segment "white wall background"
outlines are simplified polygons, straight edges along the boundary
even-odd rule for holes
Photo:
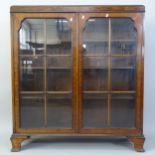
[[[10,154],[10,150],[11,146],[9,139],[11,135],[12,131],[12,115],[11,106],[12,108],[11,101],[11,62],[10,29],[10,17],[9,13],[11,5],[120,5],[124,5],[122,4],[129,5],[140,4],[145,5],[146,9],[145,20],[145,76],[144,107],[144,133],[146,137],[146,141],[145,146],[146,150],[146,154],[155,154],[155,140],[153,141],[151,140],[155,139],[155,105],[155,59],[155,0],[2,0],[0,7],[0,154],[5,155]],[[82,152],[77,152],[77,154],[91,154],[91,153],[95,154],[99,154],[110,153],[111,147],[108,148],[104,147],[106,152],[103,151],[100,143],[96,148],[92,146],[93,147],[90,152],[88,144],[85,149],[84,145],[79,145],[79,147],[71,146],[75,148],[72,153],[72,148],[66,145],[66,149],[63,145],[63,150],[57,151],[56,149],[60,149],[59,146],[55,146],[54,150],[55,150],[55,154],[74,154],[78,150]],[[32,146],[26,150],[20,152],[19,154],[26,154],[32,152],[33,148]],[[51,148],[46,149],[45,144],[43,150],[50,154],[53,153]],[[32,153],[35,154],[35,153],[39,154],[39,148],[42,146],[35,146],[36,150]],[[122,149],[117,148],[115,147],[117,151],[113,150],[115,155],[119,149],[119,155]],[[123,155],[129,149],[126,147],[122,153]],[[136,153],[134,152],[127,152],[130,153]],[[46,153],[41,151],[40,153]]]

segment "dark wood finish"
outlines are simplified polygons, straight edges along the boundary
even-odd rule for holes
[[[145,11],[145,7],[142,5],[108,5],[98,6],[92,5],[94,6],[12,6],[10,12],[18,13],[24,12],[22,13],[37,12],[43,12],[47,13],[54,12],[86,12],[106,12],[110,13],[115,12],[113,13],[120,12],[143,12]]]
[[[12,6],[10,10],[11,14],[11,35],[12,63],[12,100],[13,104],[12,108],[13,114],[13,134],[11,138],[12,144],[12,151],[19,151],[21,147],[21,143],[32,135],[48,135],[85,136],[123,136],[128,137],[129,141],[133,142],[135,147],[135,151],[143,151],[144,138],[143,133],[143,101],[144,57],[143,51],[144,47],[144,41],[143,22],[145,7],[141,5],[131,6]],[[32,91],[23,91],[19,92],[20,88],[20,80],[19,63],[21,58],[29,58],[34,57],[30,54],[24,54],[19,56],[19,38],[18,33],[22,25],[20,24],[27,18],[35,19],[66,18],[68,21],[72,31],[72,64],[71,68],[72,74],[72,92],[67,90],[55,92],[50,90],[40,91],[30,92]],[[108,53],[104,57],[108,57],[108,69],[112,69],[114,70],[119,68],[114,68],[110,68],[110,63],[111,56],[120,57],[125,57],[129,58],[132,56],[136,56],[136,83],[135,90],[128,90],[124,91],[118,90],[111,90],[110,84],[108,84],[108,89],[103,91],[90,91],[84,90],[84,81],[83,72],[84,67],[83,43],[82,38],[84,26],[90,17],[111,19],[114,18],[126,18],[130,19],[134,22],[134,26],[137,31],[137,49],[135,54],[123,54],[125,55],[117,54],[111,54],[109,49]],[[48,97],[48,95],[55,95],[55,99],[64,99],[64,98],[68,99],[70,94],[72,93],[72,128],[50,128],[46,127],[36,128],[28,127],[30,128],[21,128],[21,118],[20,109],[21,105],[20,101],[21,95],[27,95],[31,94],[32,95],[24,98],[30,99],[34,99],[34,95],[45,95],[45,92]],[[111,108],[111,98],[109,94],[125,94],[132,95],[136,94],[135,101],[135,127],[120,128],[122,127],[110,127],[111,114],[109,109]],[[83,121],[84,117],[83,114],[83,101],[84,95],[90,95],[86,99],[90,100],[90,97],[96,96],[92,99],[107,99],[101,95],[107,95],[108,105],[108,121],[109,125],[105,128],[97,128],[93,127],[89,128],[83,128]],[[66,71],[70,68],[65,66],[51,67],[47,68],[47,70],[65,70]],[[57,57],[59,58],[59,54],[51,55],[53,54],[38,54],[39,57],[43,56],[52,57]],[[102,58],[103,56],[93,55],[84,55],[93,59]],[[117,96],[113,99],[132,99],[132,96],[127,96],[123,97]],[[39,66],[31,68],[37,70],[42,70],[45,68]],[[67,58],[71,56],[63,53],[60,57]],[[127,69],[134,69],[130,66],[125,68],[120,68],[120,70]],[[44,113],[46,116],[47,110],[46,105]],[[94,68],[99,70],[101,68],[95,66]],[[112,78],[110,74],[108,74],[108,78]],[[44,44],[39,44],[40,48]],[[91,69],[91,67],[87,67],[86,69]],[[107,68],[102,68],[104,70]],[[91,117],[95,117],[94,115]]]
[[[11,150],[12,152],[16,152],[20,151],[22,142],[30,138],[29,136],[14,136],[14,134],[11,138],[12,148]]]
[[[143,147],[145,139],[144,136],[136,136],[138,137],[134,136],[136,137],[128,137],[128,140],[132,142],[134,145],[135,150],[138,152],[144,152],[144,148]]]

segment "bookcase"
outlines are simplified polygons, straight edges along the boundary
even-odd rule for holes
[[[11,137],[12,147],[12,151],[19,151],[23,141],[38,135],[89,136],[101,136],[126,137],[132,142],[137,151],[144,151],[143,146],[144,142],[143,129],[143,88],[144,56],[143,52],[144,44],[143,19],[145,9],[143,5],[135,6],[11,6],[11,16],[12,58],[12,81],[13,103],[13,134]]]

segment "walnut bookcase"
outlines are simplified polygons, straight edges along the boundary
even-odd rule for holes
[[[144,45],[143,24],[143,19],[145,10],[144,6],[11,6],[12,61],[13,123],[13,134],[11,138],[12,144],[12,151],[19,151],[21,147],[21,143],[35,135],[50,135],[85,136],[123,136],[128,138],[134,144],[136,151],[143,151],[144,138],[143,133],[143,68],[144,60],[143,49]]]

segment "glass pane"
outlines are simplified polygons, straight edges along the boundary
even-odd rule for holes
[[[72,104],[72,98],[71,94],[67,94],[66,96],[66,94],[62,95],[58,94],[53,94],[55,95],[49,95],[48,98],[48,103],[47,126],[51,128],[71,128],[72,126],[72,108],[71,110]]]
[[[112,128],[116,128],[120,127],[122,128],[135,127],[135,95],[131,94],[112,94],[111,97],[111,126]]]
[[[136,67],[136,57],[132,56],[125,56],[121,57],[111,57],[111,68],[114,69],[135,69]]]
[[[38,68],[39,69],[43,69],[43,67],[44,61],[43,56],[36,56],[38,55],[34,56],[31,56],[21,55],[20,62],[20,66],[24,69],[22,70],[30,69],[28,70]]]
[[[107,54],[108,50],[108,19],[100,18],[90,18],[86,23],[85,27],[83,31],[83,53],[86,55],[102,55]]]
[[[47,74],[48,74],[47,79],[48,83],[47,87],[48,91],[71,91],[72,89],[72,85],[71,81],[72,81],[71,77],[72,79],[71,74],[71,70],[59,69],[48,69]]]
[[[105,91],[109,90],[108,89],[108,59],[107,55],[108,49],[108,19],[104,18],[90,18],[86,23],[82,33],[83,35],[83,39],[82,37],[83,42],[82,47],[83,45],[83,94],[84,92],[83,99],[83,127],[86,128],[102,128],[107,126],[107,95],[105,95]]]
[[[47,57],[47,65],[48,69],[71,69],[72,65],[71,67],[72,63],[72,59],[71,56],[63,56],[59,55],[61,56],[52,56],[54,57],[51,56]]]
[[[43,91],[43,73],[44,57],[42,56],[43,54],[44,48],[43,44],[44,40],[44,20],[38,19],[26,19],[22,24],[21,28],[19,32],[20,53],[20,78],[20,90],[23,91]],[[38,82],[39,80],[39,84]]]
[[[107,69],[108,65],[108,58],[106,57],[98,57],[88,56],[84,56],[83,60],[84,62],[83,61],[84,65],[84,69]]]
[[[102,94],[98,95],[90,94],[84,94],[83,109],[83,127],[86,128],[100,128],[107,127],[107,95]],[[95,97],[92,97],[93,96]]]
[[[60,19],[51,19],[47,20],[47,53],[50,54],[60,54],[58,55],[67,54],[71,54],[71,29],[69,23],[66,19],[62,18],[58,18]]]
[[[43,54],[44,48],[44,36],[44,20],[40,19],[26,19],[22,24],[21,28],[19,32],[20,50],[20,54],[27,54],[32,55]]]
[[[123,91],[135,90],[135,70],[131,69],[115,69],[111,71],[111,88],[114,92],[114,90]]]
[[[107,82],[108,78],[108,72],[107,70],[99,69],[84,69],[83,74],[84,72],[84,80],[83,78],[84,82],[84,91],[107,91],[107,86],[108,86]]]
[[[43,108],[44,104],[43,106],[44,100],[43,95],[36,95],[32,94],[29,94],[25,95],[21,95],[20,101],[21,107],[21,117],[20,124],[22,128],[36,128],[43,127],[44,123],[44,113]]]
[[[130,57],[111,57],[111,90],[126,91],[133,90],[131,91],[135,90],[136,71],[135,69],[136,67],[136,57],[132,57],[128,56]]]
[[[111,54],[134,54],[136,52],[137,46],[137,34],[136,30],[134,26],[134,22],[129,18],[112,18],[111,21]]]
[[[25,68],[27,69],[23,68],[22,67],[20,74],[20,86],[21,91],[42,91],[43,89],[43,70],[41,69],[35,68],[37,69]]]
[[[47,50],[47,87],[48,93],[53,93],[50,95],[48,95],[47,106],[47,127],[52,128],[72,128],[72,50],[71,41],[72,43],[71,36],[72,31],[69,24],[69,23],[66,19],[62,18],[58,18],[60,19],[47,19],[47,42],[46,46]]]

